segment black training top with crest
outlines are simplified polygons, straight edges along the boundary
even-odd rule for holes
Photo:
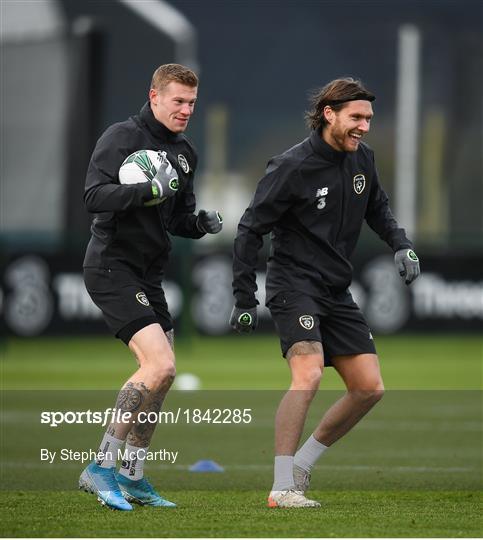
[[[263,235],[271,232],[271,250],[268,262],[266,284],[267,302],[280,291],[299,291],[318,299],[345,290],[351,283],[353,270],[350,259],[356,245],[364,220],[394,250],[412,246],[403,229],[399,228],[389,206],[388,197],[380,185],[372,150],[361,142],[356,152],[340,152],[328,145],[316,131],[305,140],[269,161],[265,176],[260,180],[253,198],[240,221],[234,245],[234,276],[233,287],[237,305],[246,308],[256,305],[255,292],[257,288],[255,277],[258,254],[263,242]]]
[[[167,260],[171,245],[168,234],[191,238],[200,238],[205,235],[198,230],[194,213],[196,204],[193,188],[193,178],[197,163],[197,155],[192,145],[184,135],[171,132],[161,123],[156,120],[147,101],[139,113],[126,121],[110,126],[99,139],[91,158],[87,173],[84,200],[88,211],[94,214],[91,230],[92,236],[88,245],[84,261],[84,267],[129,269],[140,276],[157,269],[162,270]],[[176,195],[155,206],[145,207],[144,203],[152,199],[150,182],[130,185],[120,185],[118,175],[120,166],[129,155],[138,150],[166,151],[168,159],[177,172],[180,186]]]

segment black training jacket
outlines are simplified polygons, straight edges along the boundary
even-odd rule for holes
[[[345,290],[351,283],[353,269],[349,260],[355,248],[364,219],[375,232],[395,251],[412,245],[396,221],[389,207],[388,198],[379,183],[372,150],[362,142],[356,152],[339,152],[327,144],[318,132],[312,132],[310,137],[269,161],[265,176],[260,180],[253,198],[240,221],[234,245],[234,276],[233,287],[237,305],[246,308],[256,305],[255,293],[256,287],[255,273],[259,249],[263,243],[262,235],[271,232],[271,252],[268,260],[266,284],[267,302],[278,292],[294,290],[318,298]]]
[[[91,230],[92,236],[88,245],[84,261],[84,267],[95,267],[124,269],[128,267],[143,277],[149,271],[161,271],[167,260],[171,245],[168,234],[192,238],[199,238],[205,235],[196,228],[196,217],[193,213],[196,205],[193,189],[193,178],[197,163],[197,156],[193,147],[184,135],[173,133],[155,119],[148,102],[144,105],[139,114],[108,128],[98,141],[90,162],[87,173],[84,200],[88,211],[94,214]],[[118,177],[118,171],[125,158],[134,152],[142,149],[167,151],[167,157],[179,175],[180,187],[175,196],[156,206],[145,207],[144,203],[152,199],[151,186],[149,182],[131,185],[120,185]]]

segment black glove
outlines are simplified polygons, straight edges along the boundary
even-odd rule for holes
[[[158,204],[175,195],[179,188],[179,180],[177,172],[172,166],[166,156],[166,152],[163,152],[163,160],[156,174],[151,181],[151,185],[153,200],[145,204],[150,207],[154,204]]]
[[[406,285],[408,285],[414,281],[420,274],[420,269],[419,260],[413,249],[404,248],[396,251],[394,258],[396,266],[401,277],[405,278]]]
[[[222,230],[223,220],[221,216],[218,211],[212,211],[200,210],[197,217],[196,224],[199,231],[205,233],[216,234]]]
[[[231,327],[240,333],[249,333],[253,331],[257,326],[257,307],[247,308],[242,308],[235,306],[232,311],[229,323]]]

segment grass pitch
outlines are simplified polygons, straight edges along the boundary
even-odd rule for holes
[[[283,510],[264,507],[272,476],[273,415],[279,398],[288,383],[288,369],[279,354],[277,338],[260,336],[179,340],[176,346],[178,373],[195,373],[201,380],[202,392],[170,392],[165,404],[165,410],[223,407],[251,407],[254,420],[248,425],[175,424],[158,426],[151,447],[180,451],[176,463],[148,463],[147,475],[166,497],[178,504],[177,510],[136,507],[134,512],[122,513],[102,509],[93,496],[74,490],[82,464],[56,461],[52,466],[39,461],[39,447],[84,449],[97,444],[104,429],[90,425],[73,425],[54,428],[39,424],[40,410],[86,410],[111,406],[120,385],[135,368],[130,353],[113,338],[10,340],[3,349],[1,368],[2,391],[1,536],[26,537],[136,537],[481,537],[481,377],[482,339],[474,336],[417,336],[376,338],[387,392],[383,400],[353,431],[325,454],[314,472],[310,496],[322,502],[322,509]],[[333,369],[327,370],[307,421],[304,437],[330,403],[340,395],[343,389]],[[214,459],[225,467],[224,473],[190,473],[187,467],[198,459]]]
[[[72,492],[50,493],[47,497],[45,492],[13,493],[8,496],[2,495],[2,530],[10,536],[63,537],[78,536],[95,537],[318,537],[479,537],[481,533],[481,522],[478,517],[481,502],[476,493],[454,492],[387,492],[345,491],[313,492],[313,496],[323,501],[321,509],[267,509],[261,503],[266,495],[266,491],[224,491],[220,492],[190,491],[186,492],[169,492],[165,494],[179,503],[176,509],[157,509],[137,507],[134,512],[119,513],[102,509],[84,494]]]
[[[1,363],[2,387],[10,389],[117,389],[134,370],[135,364],[130,352],[121,342],[110,337],[89,338],[47,338],[27,340],[13,339],[4,344]],[[480,389],[482,382],[483,338],[473,335],[420,335],[380,336],[375,338],[386,388],[392,390],[455,390]],[[193,373],[201,379],[203,389],[286,389],[289,383],[289,374],[285,361],[281,356],[277,336],[248,335],[212,338],[204,337],[176,340],[177,373]],[[344,387],[333,369],[328,368],[323,375],[321,389],[339,389]]]

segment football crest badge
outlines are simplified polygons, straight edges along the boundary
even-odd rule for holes
[[[150,304],[148,299],[145,293],[141,291],[136,294],[136,298],[138,302],[145,306],[149,306]]]
[[[359,195],[362,193],[365,187],[366,183],[365,176],[362,174],[357,174],[353,179],[353,185],[355,193]]]
[[[300,326],[301,325],[304,329],[309,330],[311,330],[314,326],[314,320],[312,316],[310,315],[303,315],[299,317]]]

